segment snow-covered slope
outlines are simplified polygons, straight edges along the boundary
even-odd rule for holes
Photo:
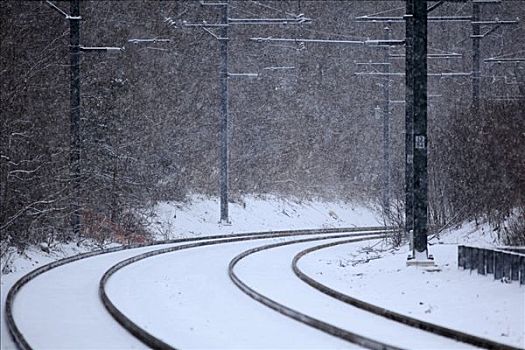
[[[219,199],[196,195],[185,203],[175,202],[166,202],[158,204],[154,209],[156,216],[150,225],[150,229],[157,239],[163,239],[242,232],[330,227],[375,226],[379,225],[379,219],[372,210],[360,205],[339,202],[333,203],[317,201],[309,201],[287,200],[274,197],[246,197],[242,203],[230,203],[230,210],[231,225],[225,225],[219,224]],[[5,325],[4,316],[5,299],[10,287],[22,276],[35,268],[56,260],[97,248],[94,244],[78,247],[74,244],[58,244],[48,254],[38,247],[31,247],[22,254],[13,252],[8,259],[2,261],[2,269],[9,273],[1,274],[1,334],[0,349],[13,347]]]
[[[493,275],[481,276],[475,270],[471,272],[457,269],[457,245],[462,244],[490,247],[495,245],[498,236],[487,226],[476,227],[472,224],[466,224],[461,227],[442,233],[439,239],[435,238],[430,240],[429,252],[434,256],[437,269],[430,271],[423,268],[407,267],[406,262],[409,251],[407,245],[396,251],[378,245],[359,251],[352,250],[343,245],[318,251],[304,257],[299,266],[311,277],[328,286],[343,293],[403,314],[499,342],[519,347],[525,349],[525,286],[520,286],[518,282],[495,281]]]
[[[336,227],[374,226],[381,225],[381,219],[375,212],[365,206],[354,203],[292,200],[283,199],[272,196],[249,196],[243,199],[241,203],[230,203],[229,208],[230,225],[219,224],[220,215],[218,199],[195,195],[187,203],[171,202],[164,202],[157,205],[155,209],[157,217],[153,219],[150,228],[160,239],[172,238],[176,236],[184,236],[222,234],[236,232],[250,232],[270,230],[302,229],[313,228]]]
[[[361,297],[390,309],[502,342],[524,347],[525,288],[515,284],[508,285],[494,280],[488,276],[478,276],[465,271],[458,271],[455,250],[458,243],[487,246],[496,245],[497,235],[486,226],[465,225],[461,228],[452,229],[431,240],[430,250],[434,255],[441,271],[432,273],[405,266],[407,247],[393,252],[383,245],[384,251],[376,254],[365,249],[361,251],[349,250],[342,246],[322,251],[304,258],[301,266],[319,280],[346,293]],[[161,203],[154,208],[157,214],[149,226],[156,238],[161,239],[242,232],[329,227],[375,226],[380,224],[381,220],[372,210],[360,205],[336,202],[285,200],[274,197],[246,197],[243,202],[230,205],[230,225],[219,224],[219,203],[217,199],[194,195],[190,201],[183,203],[171,202]],[[1,349],[13,348],[6,329],[3,315],[6,294],[15,281],[30,270],[49,262],[88,250],[94,246],[57,245],[49,254],[36,247],[28,249],[24,255],[14,254],[10,260],[9,273],[2,275],[1,282]],[[367,263],[361,263],[369,258],[378,256]]]

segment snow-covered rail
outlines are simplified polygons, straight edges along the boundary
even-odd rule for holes
[[[453,329],[445,327],[401,314],[370,303],[364,301],[340,292],[331,288],[326,285],[321,283],[310,276],[300,269],[298,265],[299,261],[305,256],[314,252],[339,245],[347,244],[355,242],[354,240],[345,240],[320,245],[308,248],[295,255],[292,262],[292,268],[296,276],[309,285],[323,293],[343,302],[381,316],[401,323],[416,328],[462,342],[486,349],[503,350],[519,350],[519,348],[497,342]]]
[[[174,349],[174,347],[147,331],[128,317],[113,302],[109,297],[106,291],[106,286],[110,278],[121,269],[132,264],[145,259],[160,255],[193,248],[222,244],[279,237],[314,235],[318,237],[299,240],[295,240],[289,243],[326,239],[347,237],[354,236],[370,236],[362,239],[375,239],[384,237],[384,227],[373,227],[369,228],[324,229],[316,230],[290,231],[282,231],[279,233],[266,233],[235,237],[229,236],[219,240],[213,240],[201,242],[195,242],[177,246],[157,250],[138,255],[122,261],[108,269],[100,281],[99,288],[99,294],[102,301],[107,310],[117,322],[147,346],[157,349]],[[348,233],[336,235],[328,235],[339,232],[355,232],[367,230],[367,233]]]
[[[118,253],[129,250],[151,247],[152,250],[156,246],[171,244],[178,244],[203,241],[223,242],[226,239],[237,239],[241,240],[259,239],[263,237],[272,238],[305,235],[312,235],[327,234],[357,230],[356,228],[330,228],[332,229],[310,230],[278,231],[258,233],[247,233],[199,237],[195,238],[188,238],[160,241],[147,244],[131,245],[111,248],[78,255],[60,260],[43,266],[27,274],[17,281],[9,291],[6,298],[5,309],[5,318],[7,327],[15,345],[20,349],[31,349],[33,348],[18,325],[13,314],[16,298],[25,285],[44,273],[49,272],[59,267],[86,259],[103,255],[109,255],[112,253]],[[369,228],[378,230],[382,228]],[[129,253],[134,254],[131,250]]]
[[[231,279],[242,291],[255,300],[282,314],[302,323],[347,341],[351,342],[369,349],[397,350],[401,348],[385,343],[333,325],[293,309],[270,298],[258,292],[243,281],[239,277],[235,272],[235,266],[243,259],[251,255],[262,251],[293,244],[310,242],[327,239],[342,238],[353,236],[354,238],[343,242],[359,242],[386,237],[382,231],[378,236],[378,232],[368,233],[364,232],[340,236],[328,236],[320,238],[309,238],[260,246],[246,251],[236,256],[229,264],[228,272]]]

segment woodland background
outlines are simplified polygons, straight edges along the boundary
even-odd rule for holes
[[[231,1],[230,17],[268,18],[301,13],[313,19],[312,24],[268,26],[231,26],[229,30],[229,72],[261,73],[258,78],[230,78],[231,155],[230,182],[232,200],[240,200],[244,194],[274,194],[285,197],[357,200],[370,204],[381,204],[383,164],[383,120],[375,116],[374,107],[382,105],[382,84],[389,83],[391,100],[404,100],[404,77],[359,76],[354,73],[382,68],[359,66],[356,62],[385,62],[385,49],[362,46],[288,43],[270,44],[249,41],[249,37],[272,37],[359,40],[386,38],[386,25],[394,39],[404,39],[404,23],[358,23],[354,17],[373,14],[404,15],[404,1]],[[125,46],[123,53],[82,53],[81,70],[81,160],[80,207],[84,224],[102,231],[106,240],[117,232],[146,235],[144,221],[153,203],[163,200],[183,200],[191,193],[218,195],[219,120],[219,55],[217,39],[202,29],[184,27],[181,22],[220,22],[220,11],[212,6],[202,6],[196,1],[131,1],[81,1],[81,45],[86,46]],[[0,6],[0,116],[0,226],[2,247],[32,244],[76,240],[71,229],[69,204],[74,194],[69,173],[69,23],[42,1],[1,1]],[[481,113],[471,114],[471,78],[429,78],[429,104],[429,180],[431,232],[465,220],[488,220],[499,230],[505,243],[525,244],[525,64],[482,63]],[[467,22],[429,23],[429,53],[453,52],[463,54],[461,58],[444,60],[429,59],[429,72],[471,72],[471,24]],[[392,223],[402,224],[404,197],[404,104],[390,103]],[[521,24],[502,27],[481,41],[482,59],[510,54],[506,57],[525,57],[525,26]],[[499,4],[482,6],[483,20],[525,18],[525,2],[503,1]],[[431,15],[471,15],[471,3],[445,3]],[[127,40],[137,38],[166,38],[170,43],[132,44]],[[390,58],[392,72],[404,72],[404,59]],[[56,5],[69,12],[68,1],[55,1]],[[273,66],[292,66],[294,70],[267,70]],[[402,47],[389,49],[392,54],[405,52]]]

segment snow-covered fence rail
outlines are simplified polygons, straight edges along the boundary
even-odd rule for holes
[[[475,268],[480,275],[493,274],[495,279],[499,280],[504,279],[508,281],[519,281],[521,285],[525,284],[525,251],[520,249],[509,249],[505,248],[499,249],[494,249],[474,247],[460,245],[458,248],[458,268],[473,271]]]
[[[521,247],[499,247],[500,250],[503,250],[517,253],[525,255],[525,246]]]

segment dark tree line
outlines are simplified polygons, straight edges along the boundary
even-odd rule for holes
[[[81,154],[80,205],[86,234],[95,235],[101,240],[145,234],[143,224],[144,213],[158,200],[184,199],[190,193],[218,194],[219,103],[218,74],[219,53],[217,40],[203,29],[185,28],[181,22],[219,22],[219,10],[193,1],[129,1],[81,1],[81,43],[85,46],[125,46],[124,53],[83,53],[81,63]],[[269,18],[301,13],[314,19],[312,25],[232,26],[229,31],[230,72],[260,73],[258,78],[230,78],[231,144],[231,188],[233,201],[247,194],[269,193],[306,198],[351,199],[380,204],[382,192],[382,120],[374,117],[374,107],[382,105],[382,77],[354,75],[361,70],[375,71],[374,67],[356,66],[356,62],[383,62],[385,49],[351,45],[327,45],[292,43],[263,44],[248,40],[252,37],[274,37],[361,40],[385,37],[384,23],[357,23],[353,17],[386,11],[402,15],[403,2],[290,0],[286,1],[231,1],[231,16]],[[69,171],[69,23],[43,2],[25,1],[4,1],[0,3],[0,71],[1,101],[0,226],[3,246],[62,241],[74,239],[70,226],[70,202],[74,196]],[[429,103],[430,177],[430,216],[434,228],[462,220],[488,217],[497,225],[514,213],[523,219],[524,128],[523,101],[492,102],[488,97],[523,95],[523,69],[517,67],[484,67],[482,86],[485,102],[481,116],[470,113],[470,78],[447,80],[429,78],[429,93],[441,96]],[[470,71],[470,24],[437,24],[429,25],[429,52],[452,51],[464,54],[460,59],[428,62],[432,71]],[[392,206],[403,212],[404,142],[404,105],[391,103]],[[523,27],[503,29],[483,42],[484,57],[524,50]],[[482,15],[520,16],[525,10],[519,2],[507,2]],[[403,78],[392,77],[389,84],[392,100],[404,99]],[[444,4],[438,14],[467,14],[471,5]],[[129,39],[168,38],[170,43],[132,44]],[[390,23],[392,38],[404,38],[404,24]],[[391,71],[403,72],[403,59],[391,59]],[[56,1],[68,13],[69,1]],[[294,67],[290,70],[272,70],[268,67]],[[403,48],[392,48],[390,53],[404,53]],[[503,78],[518,82],[507,86]]]
[[[437,165],[444,169],[445,180],[441,186],[442,194],[435,200],[441,208],[433,210],[439,218],[451,218],[457,213],[460,219],[476,220],[486,218],[497,227],[503,224],[511,217],[510,223],[501,232],[510,243],[525,244],[525,101],[499,103],[484,103],[479,116],[465,111],[454,112],[450,127],[439,137],[446,152],[442,151]],[[517,224],[516,228],[508,227]]]

